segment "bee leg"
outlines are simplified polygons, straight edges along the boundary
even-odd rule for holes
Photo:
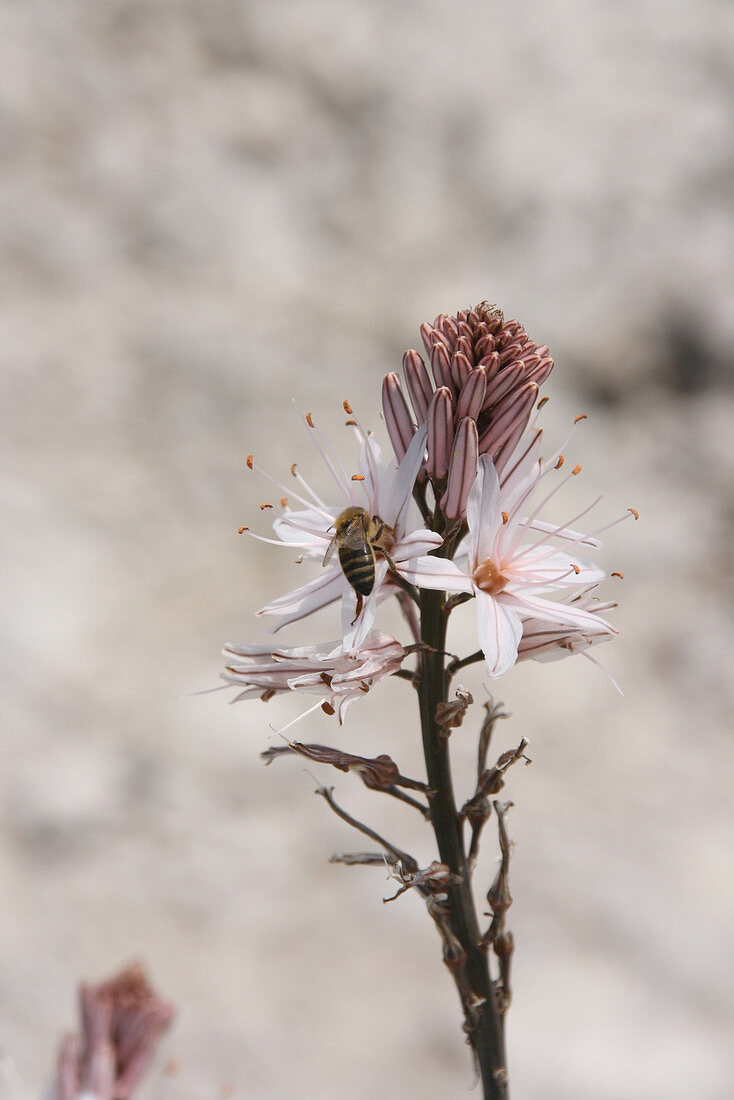
[[[382,554],[386,561],[388,565],[389,571],[393,573],[397,573],[397,569],[395,564],[389,554],[386,550],[382,548],[378,548],[380,553]]]
[[[356,614],[350,625],[354,626],[358,619],[361,613],[363,606],[363,596],[359,593],[357,593]]]

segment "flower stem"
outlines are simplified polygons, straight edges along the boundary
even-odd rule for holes
[[[448,681],[444,660],[447,617],[444,612],[444,593],[425,589],[420,592],[422,640],[424,644],[420,657],[420,681],[418,687],[424,753],[428,780],[431,817],[441,860],[457,878],[447,889],[448,925],[458,943],[453,951],[446,942],[444,956],[456,981],[465,1015],[465,1030],[476,1057],[483,1084],[485,1100],[508,1100],[507,1076],[502,1022],[489,969],[487,947],[483,946],[472,891],[462,828],[454,797],[447,733],[436,721],[437,704],[447,701]]]

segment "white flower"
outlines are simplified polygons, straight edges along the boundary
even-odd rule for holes
[[[286,726],[279,733],[319,707],[329,714],[337,713],[340,725],[348,706],[368,692],[377,681],[399,669],[406,653],[403,648],[393,637],[373,630],[358,651],[346,651],[340,641],[293,648],[275,648],[258,645],[253,646],[225,645],[222,652],[229,662],[221,677],[229,683],[243,688],[232,702],[258,697],[267,700],[277,693],[301,693],[318,696],[318,701]]]
[[[586,592],[604,578],[602,569],[550,543],[551,539],[594,546],[600,545],[594,535],[584,536],[565,526],[557,526],[539,518],[539,514],[559,485],[528,515],[524,514],[541,479],[563,463],[560,454],[545,463],[534,457],[539,438],[536,434],[529,443],[522,440],[517,452],[521,457],[504,471],[502,487],[491,459],[485,455],[480,456],[477,475],[467,502],[468,535],[459,557],[465,568],[453,561],[429,555],[399,568],[405,578],[421,587],[474,595],[476,601],[479,644],[484,653],[489,677],[498,677],[515,664],[525,627],[533,634],[545,627],[557,632],[556,638],[583,642],[617,633],[614,627],[594,611],[574,600],[573,588],[581,585]],[[535,541],[523,541],[531,530],[541,534]],[[581,467],[575,467],[569,477],[578,473]]]
[[[422,527],[410,516],[413,486],[425,454],[426,426],[416,432],[399,466],[394,459],[386,464],[381,463],[380,449],[371,434],[365,433],[355,421],[351,421],[361,445],[357,473],[349,477],[308,415],[306,419],[312,438],[335,481],[342,498],[337,505],[325,503],[292,466],[292,473],[308,496],[289,493],[305,506],[297,511],[286,508],[273,524],[277,540],[265,540],[300,549],[299,560],[316,560],[322,567],[325,551],[333,538],[335,520],[349,506],[363,507],[370,517],[378,516],[390,531],[389,557],[397,566],[425,554],[442,543],[441,536]],[[340,599],[342,603],[343,646],[347,649],[360,649],[374,622],[377,603],[398,590],[391,577],[387,560],[378,551],[375,556],[375,581],[372,591],[365,597],[361,613],[356,617],[356,595],[336,559],[328,568],[322,568],[315,578],[266,604],[256,614],[282,616],[273,632]]]

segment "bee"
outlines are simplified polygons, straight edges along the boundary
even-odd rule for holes
[[[326,566],[337,549],[340,565],[345,577],[357,596],[356,621],[362,610],[364,597],[373,591],[376,573],[376,552],[381,552],[391,565],[388,553],[394,533],[378,516],[371,517],[362,507],[352,506],[344,510],[333,523],[335,533],[324,555],[323,565]]]

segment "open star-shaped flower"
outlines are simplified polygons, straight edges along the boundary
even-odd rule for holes
[[[336,520],[347,507],[362,508],[368,517],[378,517],[384,526],[381,548],[374,551],[375,581],[359,608],[355,591],[336,558],[313,579],[266,604],[256,614],[281,616],[273,632],[341,599],[344,649],[359,649],[374,624],[377,603],[401,590],[392,573],[392,565],[401,566],[441,545],[441,535],[420,526],[417,509],[412,505],[412,490],[425,453],[427,430],[424,426],[416,433],[399,464],[394,460],[383,463],[379,446],[372,435],[351,419],[360,443],[358,472],[350,477],[308,415],[306,422],[315,444],[330,471],[341,497],[339,504],[327,504],[292,466],[292,472],[306,495],[290,492],[304,507],[299,510],[286,509],[274,522],[275,542],[299,549],[299,560],[315,560],[322,566],[326,551],[333,539]]]
[[[564,642],[577,638],[580,642],[617,632],[614,627],[589,607],[589,601],[574,601],[574,588],[589,592],[605,577],[601,568],[552,543],[552,539],[598,547],[598,539],[540,519],[540,513],[556,488],[528,513],[532,498],[542,478],[562,464],[562,455],[545,462],[535,457],[538,435],[519,449],[521,460],[511,468],[501,484],[490,456],[480,455],[477,474],[468,498],[466,511],[468,531],[464,545],[454,561],[431,555],[399,567],[404,578],[421,587],[471,595],[476,599],[478,637],[489,677],[499,677],[516,663],[525,625],[535,633],[544,625]],[[576,466],[569,476],[574,476],[581,468]]]

